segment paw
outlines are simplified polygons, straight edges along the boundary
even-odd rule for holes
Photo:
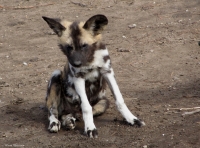
[[[134,124],[132,125],[139,127],[145,126],[145,122],[138,119],[135,119],[133,120]]]
[[[85,122],[84,120],[85,124],[85,134],[90,138],[98,138],[98,133],[96,128],[93,122],[91,122],[93,120],[89,120],[90,122]]]
[[[128,122],[129,124],[133,126],[140,127],[145,126],[145,122],[142,121],[138,119],[133,119],[133,122],[131,123]]]
[[[98,134],[97,129],[92,129],[94,130],[87,130],[86,133],[89,138],[98,138]]]
[[[55,121],[57,120],[50,122],[48,129],[51,133],[52,132],[56,133],[60,130],[61,124],[59,120]]]
[[[68,115],[63,115],[62,118],[62,126],[63,126],[67,129],[74,129],[76,125],[75,122],[76,119],[70,114]]]

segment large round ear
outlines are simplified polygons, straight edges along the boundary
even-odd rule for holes
[[[103,30],[104,26],[106,26],[108,24],[108,20],[106,16],[102,15],[99,14],[99,15],[92,16],[91,18],[87,20],[83,27],[85,29],[89,31],[92,31],[94,35],[96,35],[100,34]]]
[[[49,26],[59,37],[62,36],[62,32],[67,29],[57,21],[57,20],[43,16],[41,17],[46,21]]]

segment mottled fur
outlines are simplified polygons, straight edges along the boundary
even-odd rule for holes
[[[103,15],[96,15],[84,22],[76,22],[58,21],[54,19],[43,17],[43,18],[59,37],[59,47],[66,56],[68,61],[62,72],[58,70],[54,71],[48,85],[47,91],[46,102],[49,113],[49,130],[52,132],[59,132],[61,125],[71,129],[75,128],[75,120],[83,118],[85,125],[85,133],[90,137],[97,137],[97,131],[93,121],[93,116],[97,116],[103,114],[109,106],[109,102],[105,95],[106,87],[106,83],[108,84],[115,98],[118,109],[129,124],[145,125],[145,124],[136,118],[129,110],[124,102],[114,77],[114,73],[111,64],[110,56],[106,47],[101,41],[101,33],[104,27],[108,22],[107,18]]]

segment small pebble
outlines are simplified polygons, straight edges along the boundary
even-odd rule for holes
[[[22,64],[27,66],[28,64],[26,62],[22,62],[24,63]]]
[[[127,27],[131,28],[134,28],[138,25],[134,24],[132,24]]]
[[[147,148],[147,145],[144,145],[143,148]]]

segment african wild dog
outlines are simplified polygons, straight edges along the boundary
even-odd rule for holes
[[[54,71],[48,85],[47,91],[46,102],[49,114],[48,117],[50,122],[49,127],[50,132],[59,132],[61,125],[70,129],[75,129],[75,120],[83,116],[85,127],[85,133],[90,137],[97,137],[97,131],[93,121],[93,116],[97,116],[103,114],[109,106],[109,103],[105,95],[106,87],[106,83],[108,84],[114,96],[116,103],[116,105],[119,111],[129,124],[141,126],[145,124],[131,113],[127,107],[121,94],[115,79],[113,70],[111,66],[111,62],[107,48],[101,41],[101,34],[104,28],[108,23],[107,18],[103,15],[95,15],[85,22],[74,22],[60,21],[45,17],[43,18],[58,36],[59,40],[59,46],[63,53],[67,56],[68,62],[64,68],[64,72],[59,70]]]

